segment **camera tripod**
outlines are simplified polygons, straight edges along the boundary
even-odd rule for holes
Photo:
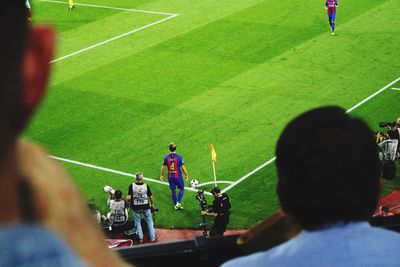
[[[207,225],[205,221],[205,215],[202,215],[202,219],[199,223],[199,227],[202,231],[204,237],[208,237],[207,231],[206,227]]]

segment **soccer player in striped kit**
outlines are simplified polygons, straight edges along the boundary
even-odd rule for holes
[[[184,182],[182,176],[182,171],[185,175],[185,179],[187,182],[189,178],[188,173],[184,165],[183,159],[180,155],[176,153],[176,143],[170,143],[169,146],[170,153],[164,157],[163,164],[161,169],[160,180],[163,181],[164,179],[164,173],[167,168],[168,170],[168,180],[171,191],[172,197],[173,202],[175,206],[173,207],[177,210],[183,209],[181,203],[184,193]],[[176,191],[177,186],[179,189],[179,193],[177,198]]]
[[[327,11],[329,22],[329,23],[331,27],[331,35],[335,35],[334,30],[335,32],[335,30],[336,10],[338,5],[338,0],[326,0],[325,7],[325,8]]]

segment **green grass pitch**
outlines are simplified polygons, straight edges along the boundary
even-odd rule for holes
[[[276,140],[286,123],[295,116],[308,109],[323,105],[339,105],[348,110],[360,103],[351,113],[364,119],[377,131],[379,121],[390,121],[399,117],[400,91],[391,88],[400,88],[400,82],[394,83],[367,101],[363,100],[400,77],[400,2],[396,0],[342,0],[338,10],[336,36],[330,36],[328,20],[324,8],[325,1],[299,1],[247,0],[238,1],[218,0],[145,0],[81,0],[74,11],[67,11],[67,4],[37,0],[32,2],[34,21],[55,24],[59,36],[49,91],[43,104],[28,130],[26,136],[45,145],[51,155],[129,173],[143,171],[146,177],[158,180],[161,164],[169,142],[176,142],[192,179],[197,179],[202,183],[213,181],[209,144],[213,142],[218,156],[216,167],[218,180],[229,182],[219,184],[223,189],[273,158]],[[247,228],[255,224],[279,208],[275,193],[276,173],[272,163],[235,185],[228,191],[233,207],[230,228]],[[177,212],[173,209],[169,189],[166,185],[149,181],[159,211],[156,215],[156,226],[161,227],[196,227],[200,218],[199,207],[192,191],[186,190],[183,204],[185,210]],[[106,212],[106,195],[101,189],[106,184],[122,190],[126,196],[128,185],[134,181],[131,177],[64,162],[87,199],[93,198],[102,212]],[[396,181],[386,185],[385,193],[399,185]],[[212,185],[208,184],[203,188],[209,190]]]

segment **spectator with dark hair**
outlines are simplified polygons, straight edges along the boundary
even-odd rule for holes
[[[276,149],[276,163],[278,176],[277,193],[283,211],[293,218],[304,229],[296,237],[272,249],[229,261],[223,266],[397,266],[400,261],[400,255],[395,248],[400,247],[400,233],[370,226],[368,222],[376,207],[380,192],[380,165],[377,148],[369,127],[359,119],[350,117],[343,109],[336,107],[324,107],[309,111],[296,118],[288,124],[279,138]]]
[[[40,146],[21,140],[20,136],[40,103],[44,94],[49,75],[54,44],[54,33],[52,28],[44,26],[28,26],[26,0],[4,1],[0,10],[1,39],[0,49],[0,191],[3,201],[0,201],[0,266],[118,266],[124,264],[115,252],[108,249],[104,242],[105,237],[93,218],[86,202],[69,175],[55,160],[48,157],[48,153]]]

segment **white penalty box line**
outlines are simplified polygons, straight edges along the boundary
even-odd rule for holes
[[[116,10],[132,12],[136,12],[161,15],[168,16],[164,18],[143,26],[124,33],[103,41],[90,46],[71,53],[69,54],[53,60],[50,62],[51,64],[68,58],[100,46],[111,42],[145,29],[161,23],[176,17],[180,15],[180,14],[169,13],[163,12],[143,10],[124,8],[115,7],[99,5],[85,4],[78,3],[74,3],[74,5],[79,6]],[[41,2],[45,2],[61,4],[66,4],[66,1],[48,0],[40,0]],[[75,10],[70,12],[76,12]]]

